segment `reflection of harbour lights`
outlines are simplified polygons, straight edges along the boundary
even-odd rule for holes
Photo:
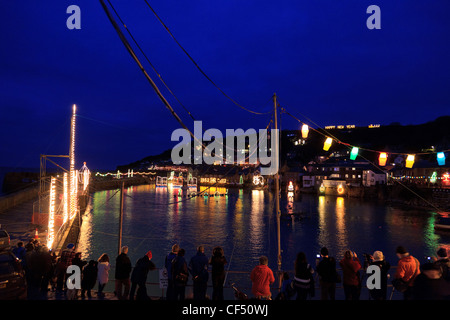
[[[52,177],[51,180],[50,188],[49,203],[49,207],[48,228],[47,248],[52,248],[54,240],[55,235],[54,234],[54,229],[55,207],[55,200],[56,196],[55,187],[56,181],[54,177]]]
[[[294,193],[295,192],[289,191],[288,194],[288,199],[291,203],[293,201]]]

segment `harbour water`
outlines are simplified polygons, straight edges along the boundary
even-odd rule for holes
[[[277,271],[277,233],[273,194],[267,191],[234,189],[209,189],[210,194],[217,192],[218,196],[185,198],[186,191],[174,188],[162,188],[148,185],[125,188],[122,245],[129,246],[129,255],[133,264],[149,250],[153,253],[153,261],[159,269],[163,267],[165,257],[174,243],[178,243],[186,252],[187,262],[195,254],[197,245],[204,245],[206,256],[210,256],[214,246],[223,246],[228,263],[226,270],[237,272],[229,274],[227,280],[238,283],[245,288],[250,288],[249,274],[261,255],[267,255],[271,269]],[[297,194],[290,203],[286,194],[281,197],[282,212],[302,213],[292,217],[282,216],[281,224],[282,269],[292,271],[296,255],[300,251],[305,252],[310,263],[314,264],[315,258],[321,247],[326,246],[337,260],[341,259],[345,250],[349,249],[357,253],[361,261],[365,260],[362,253],[372,253],[376,250],[382,251],[392,266],[398,264],[394,249],[399,245],[403,245],[423,263],[427,256],[433,255],[440,246],[450,246],[450,233],[439,233],[433,230],[437,212],[424,210],[391,207],[381,203],[364,201],[360,199],[304,194]],[[97,192],[93,194],[87,212],[84,216],[78,250],[83,253],[83,259],[97,259],[103,253],[108,253],[114,266],[118,250],[120,192],[115,190]],[[151,275],[154,281],[158,282],[158,275]],[[114,273],[110,272],[110,279],[114,279]]]

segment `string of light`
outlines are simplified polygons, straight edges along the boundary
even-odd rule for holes
[[[359,154],[360,149],[361,150],[378,154],[378,164],[381,166],[385,166],[387,162],[389,155],[399,155],[406,156],[405,167],[408,168],[412,168],[416,160],[416,156],[436,154],[436,160],[438,165],[441,166],[445,165],[446,157],[445,153],[450,151],[450,149],[440,151],[420,152],[413,153],[395,152],[388,152],[371,149],[357,146],[344,142],[334,136],[325,129],[320,128],[321,130],[316,129],[310,126],[293,115],[289,112],[283,107],[281,112],[288,115],[297,121],[302,124],[301,131],[303,139],[306,139],[308,135],[310,129],[316,132],[325,137],[323,148],[324,151],[328,151],[333,143],[334,142],[343,145],[347,146],[350,150],[350,160],[356,160]],[[322,129],[325,133],[321,132]]]

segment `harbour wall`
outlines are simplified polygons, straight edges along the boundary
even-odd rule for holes
[[[22,204],[22,203],[36,199],[37,201],[39,190],[39,186],[34,186],[19,191],[14,193],[13,193],[0,197],[0,213],[4,212],[13,208],[18,205]]]

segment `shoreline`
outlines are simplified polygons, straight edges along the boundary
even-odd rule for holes
[[[33,207],[33,203],[38,200],[37,191],[35,196],[29,198],[21,197],[22,200],[16,201],[12,207],[2,210],[0,205],[0,224],[4,227],[11,229],[11,245],[15,245],[19,241],[27,241],[35,236],[35,230],[38,230],[38,235],[40,239],[46,238],[46,227],[32,223]],[[154,184],[153,180],[146,177],[138,176],[116,180],[94,180],[90,183],[88,193],[80,198],[84,198],[80,203],[80,217],[74,218],[78,223],[72,223],[68,232],[67,229],[65,239],[61,239],[61,247],[70,242],[76,242],[79,236],[75,229],[79,229],[82,223],[82,218],[88,206],[90,196],[95,192],[107,190],[119,189],[124,181],[125,187]],[[354,197],[347,195],[348,198],[360,199],[365,202],[381,201],[388,206],[397,207],[408,210],[424,210],[429,211],[444,212],[449,209],[446,207],[440,210],[420,199],[408,199],[394,198],[387,192],[386,196],[381,199],[378,197]],[[314,194],[319,197],[321,193],[302,190],[297,190],[295,195],[310,194]],[[9,197],[25,192],[31,192],[27,189],[5,196],[0,196],[0,203]],[[210,185],[201,185],[203,187],[215,187]],[[241,189],[254,189],[247,186]],[[263,189],[272,192],[270,187]],[[240,188],[236,186],[227,188]],[[335,197],[338,195],[327,195]],[[199,190],[200,185],[196,188]],[[282,194],[286,193],[282,191]]]

